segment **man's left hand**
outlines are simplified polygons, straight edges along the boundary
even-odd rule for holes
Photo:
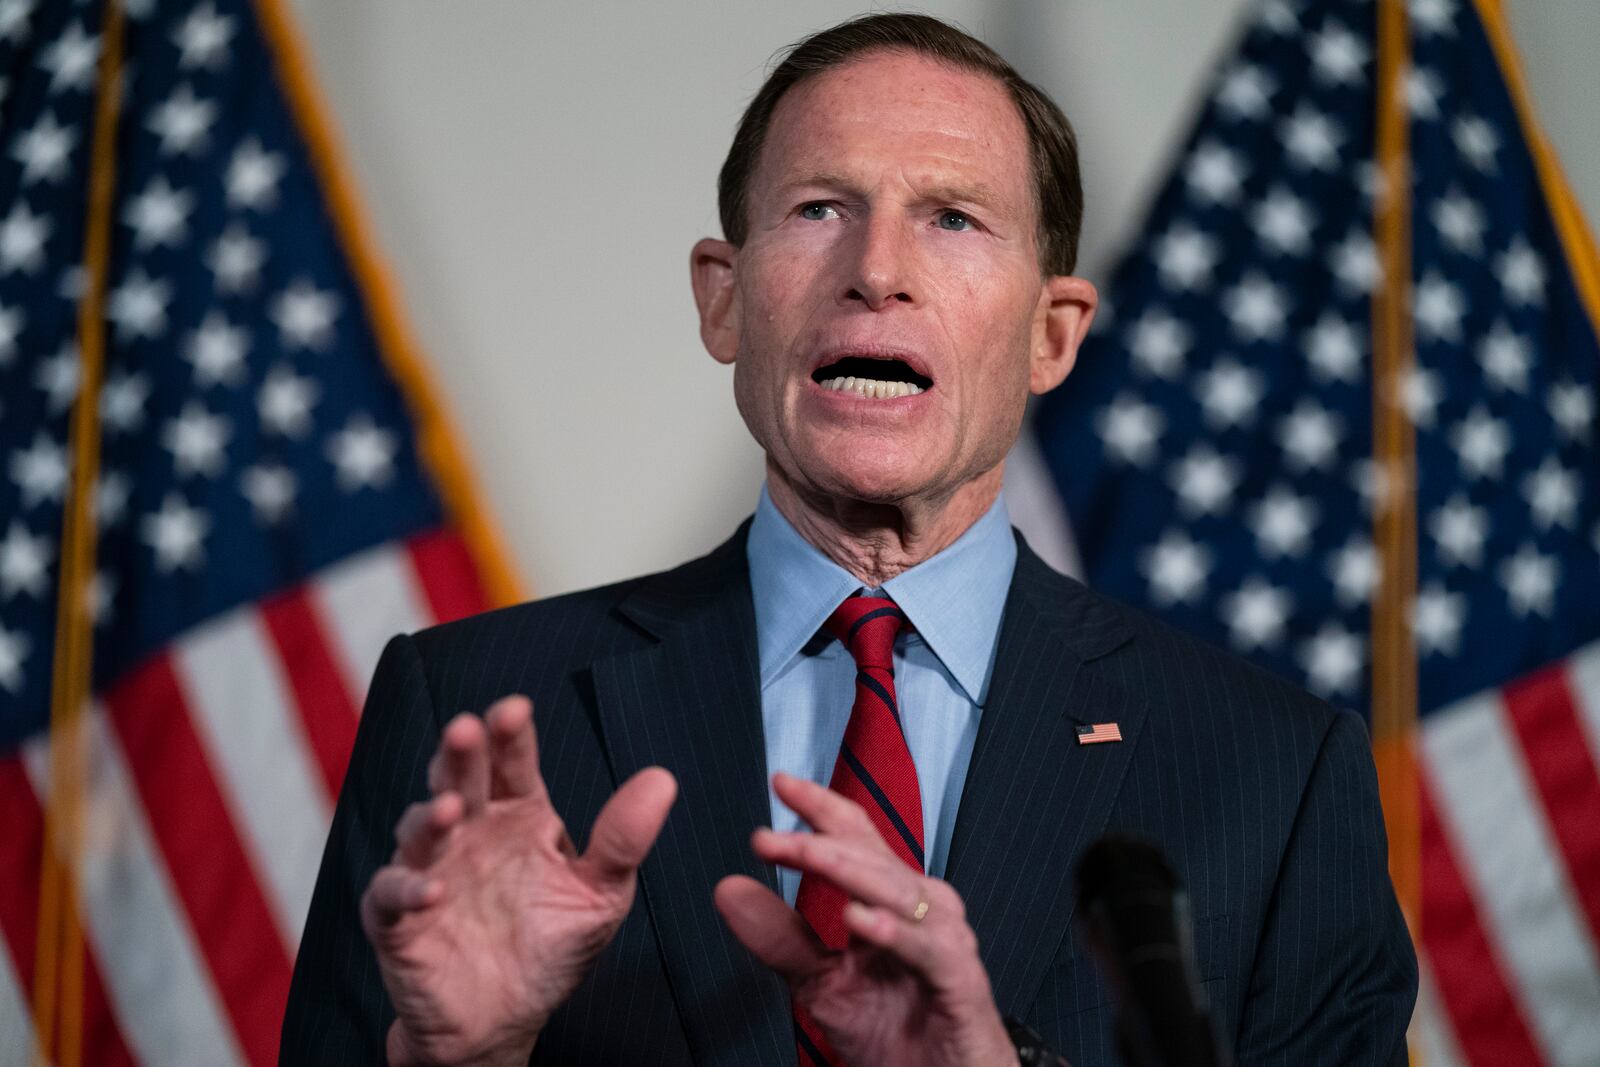
[[[728,876],[717,885],[714,900],[732,931],[760,959],[788,981],[796,1001],[808,1011],[846,1063],[890,1067],[998,1067],[1018,1062],[998,1010],[959,896],[948,884],[909,867],[889,849],[863,810],[847,798],[808,781],[778,773],[773,782],[779,798],[813,827],[813,834],[756,830],[751,844],[762,859],[831,881],[850,897],[843,916],[851,937],[844,951],[829,951],[797,912],[765,886],[745,876]]]

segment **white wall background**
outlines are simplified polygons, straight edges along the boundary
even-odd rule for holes
[[[301,19],[376,230],[510,544],[533,589],[544,596],[667,566],[713,546],[753,507],[762,464],[732,405],[731,372],[706,356],[698,340],[686,269],[693,240],[717,232],[714,179],[738,116],[779,47],[862,9],[848,0],[735,3],[731,0],[451,0],[299,0]],[[1097,282],[1138,219],[1215,58],[1227,47],[1249,0],[938,0],[916,8],[954,20],[995,46],[1063,105],[1080,133],[1088,204],[1081,270]],[[1542,116],[1592,219],[1600,216],[1600,126],[1592,118],[1600,92],[1600,0],[1506,0]]]

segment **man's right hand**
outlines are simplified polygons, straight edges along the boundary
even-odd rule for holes
[[[590,964],[614,935],[633,903],[639,865],[658,835],[677,792],[674,778],[662,768],[642,769],[619,788],[596,818],[585,853],[578,855],[539,773],[530,702],[515,695],[495,702],[483,719],[464,713],[447,724],[429,770],[430,800],[410,806],[396,827],[397,848],[389,864],[376,872],[361,901],[361,918],[397,1016],[386,1041],[392,1064],[525,1064],[546,1020],[584,978]]]

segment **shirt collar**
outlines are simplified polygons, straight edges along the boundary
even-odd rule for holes
[[[899,605],[921,637],[973,702],[981,706],[987,693],[1005,603],[1018,553],[1003,499],[999,499],[948,548],[885,583],[882,589]],[[764,486],[746,543],[757,628],[761,683],[763,688],[800,652],[844,599],[862,588],[859,581],[805,540],[779,512]]]

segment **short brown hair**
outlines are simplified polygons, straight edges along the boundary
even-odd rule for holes
[[[1058,106],[987,45],[939,19],[914,13],[879,13],[853,19],[809,36],[789,48],[745,110],[718,178],[719,215],[726,239],[738,247],[748,235],[746,204],[748,185],[778,102],[787,91],[804,80],[870,51],[906,52],[926,56],[963,70],[991,76],[1001,83],[1017,106],[1028,132],[1038,214],[1041,269],[1050,274],[1070,274],[1075,266],[1082,217],[1083,201],[1076,139],[1069,122]]]

